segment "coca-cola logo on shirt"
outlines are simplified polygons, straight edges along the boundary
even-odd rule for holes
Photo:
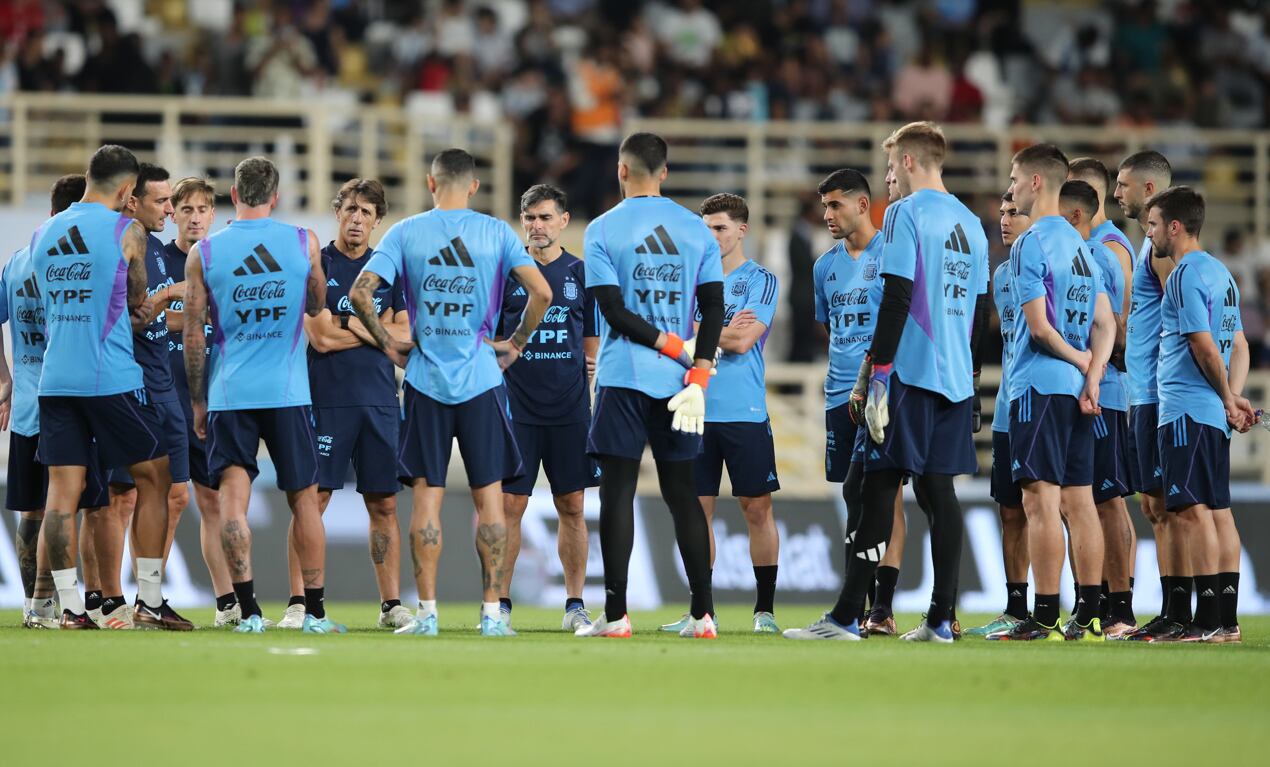
[[[50,265],[47,269],[46,274],[47,281],[52,282],[75,281],[87,280],[91,278],[91,262],[76,262],[65,266]]]
[[[235,302],[270,300],[285,297],[285,280],[270,280],[258,285],[240,285],[235,287],[232,296]]]
[[[632,275],[635,280],[646,280],[668,282],[677,282],[681,278],[683,266],[679,264],[671,264],[649,265],[640,263],[635,265]]]
[[[476,278],[469,276],[440,277],[430,274],[423,280],[422,289],[426,291],[464,295],[470,295],[474,293],[476,282]]]

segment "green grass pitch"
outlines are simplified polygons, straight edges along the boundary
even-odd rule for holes
[[[78,759],[100,764],[482,764],[725,765],[843,764],[1002,764],[1017,758],[1093,763],[1150,754],[1151,764],[1261,764],[1270,743],[1270,618],[1247,619],[1242,646],[999,644],[967,640],[952,646],[908,645],[891,638],[855,643],[794,643],[779,637],[750,635],[746,607],[721,607],[724,630],[718,642],[690,641],[655,631],[658,624],[678,618],[675,610],[634,614],[634,640],[578,640],[559,631],[559,611],[516,608],[517,639],[480,639],[474,630],[477,605],[443,604],[440,638],[399,637],[373,628],[373,604],[334,604],[329,613],[351,626],[348,636],[311,636],[282,630],[250,637],[209,629],[189,634],[31,631],[20,629],[17,611],[0,612],[0,764],[56,764]],[[815,619],[817,610],[786,607],[777,613],[783,627]],[[195,623],[211,623],[210,610],[190,610]],[[270,604],[266,613],[277,619],[283,606]],[[917,616],[901,616],[900,626],[912,626]],[[963,616],[967,626],[986,616]]]

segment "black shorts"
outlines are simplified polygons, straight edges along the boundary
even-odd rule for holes
[[[518,495],[531,495],[537,480],[540,463],[545,473],[553,496],[564,495],[597,486],[599,482],[600,470],[598,463],[586,453],[588,421],[583,420],[572,423],[555,425],[541,425],[512,422],[523,465],[523,475],[506,483],[503,489],[506,493]]]
[[[1010,438],[1007,432],[992,431],[992,466],[990,478],[990,495],[1000,506],[1022,508],[1022,497],[1020,485],[1013,478],[1011,468]]]
[[[1096,504],[1102,504],[1113,499],[1131,495],[1128,447],[1129,439],[1128,417],[1126,412],[1103,409],[1102,414],[1093,418],[1092,427],[1094,438],[1093,497]]]
[[[1164,493],[1167,511],[1179,511],[1200,503],[1213,510],[1230,508],[1230,439],[1223,430],[1196,422],[1187,415],[1160,427],[1158,433],[1158,451],[1162,460]]]
[[[232,466],[243,467],[253,481],[258,475],[257,455],[262,438],[276,470],[278,489],[287,492],[299,491],[317,483],[317,452],[311,407],[306,405],[281,408],[215,411],[208,415],[208,449],[210,479],[218,486],[225,470]]]
[[[321,490],[343,489],[350,462],[355,472],[357,493],[365,494],[395,494],[400,488],[396,469],[401,411],[397,406],[354,406],[350,407],[318,407],[313,410],[317,434],[318,484]]]
[[[1024,394],[1010,403],[1010,444],[1012,477],[1019,482],[1038,480],[1065,487],[1091,486],[1093,475],[1093,440],[1092,417],[1081,413],[1078,398],[1066,395],[1043,395],[1029,388]]]
[[[1130,439],[1128,443],[1128,452],[1131,489],[1136,492],[1151,493],[1161,489],[1163,472],[1158,440],[1158,403],[1130,406],[1129,415]]]
[[[431,487],[445,487],[452,446],[457,437],[470,487],[477,488],[514,479],[523,474],[522,462],[512,425],[505,384],[501,384],[465,402],[451,405],[434,400],[408,384],[404,387],[405,419],[401,434],[397,470],[400,481],[409,484],[420,477]]]
[[[167,442],[170,474],[173,484],[183,483],[191,479],[190,464],[189,428],[183,408],[178,401],[157,402],[153,405],[159,415],[162,434]],[[136,485],[126,467],[117,467],[107,471],[107,482],[111,485],[131,487]]]
[[[656,399],[638,390],[616,387],[602,387],[597,390],[592,421],[588,436],[587,453],[593,456],[609,456],[638,460],[642,458],[645,445],[650,445],[655,461],[683,461],[695,459],[701,449],[701,435],[680,433],[671,428],[673,414],[668,409],[669,398]]]
[[[6,509],[21,512],[32,512],[44,509],[47,497],[48,477],[47,467],[38,459],[39,434],[30,437],[11,432],[10,437],[6,494]],[[85,488],[79,503],[79,508],[86,509],[104,507],[110,503],[103,470],[95,459],[95,446],[90,446],[90,453],[94,455],[91,465],[87,467]]]
[[[158,407],[149,403],[146,391],[142,389],[133,392],[91,397],[39,396],[41,438],[39,448],[41,462],[47,466],[75,465],[89,467],[97,460],[106,469],[126,467],[166,455],[168,445],[163,430],[162,417]],[[91,446],[96,442],[96,456]]]
[[[864,460],[864,449],[867,430],[863,430],[855,424],[850,417],[848,403],[825,411],[826,433],[825,472],[827,482],[844,482],[851,463]]]
[[[891,374],[888,388],[888,402],[889,422],[885,429],[883,442],[879,445],[867,438],[865,464],[865,472],[897,469],[914,476],[973,474],[977,469],[977,458],[974,451],[972,428],[972,396],[954,403],[942,395],[919,387],[905,385],[896,374]]]
[[[719,492],[723,467],[726,463],[734,497],[759,497],[780,489],[776,468],[772,433],[769,421],[759,422],[706,422],[702,451],[697,457],[695,467],[697,496],[716,497]]]

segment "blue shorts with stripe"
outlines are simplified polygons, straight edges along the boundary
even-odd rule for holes
[[[1162,470],[1158,439],[1158,403],[1130,406],[1129,415],[1130,439],[1128,443],[1128,456],[1130,475],[1130,489],[1136,492],[1149,493],[1160,490],[1162,485]]]
[[[11,431],[9,449],[6,494],[6,509],[19,512],[31,512],[44,510],[47,498],[48,468],[37,458],[40,435],[26,436]],[[95,509],[110,504],[104,472],[94,458],[86,470],[85,487],[78,505],[79,509]],[[90,452],[95,456],[95,445],[90,445]]]
[[[1095,504],[1101,504],[1110,500],[1131,495],[1129,456],[1129,433],[1127,412],[1104,409],[1101,414],[1093,417],[1092,426],[1094,441],[1094,469],[1092,490]]]
[[[464,402],[453,404],[445,404],[423,394],[407,383],[404,388],[405,410],[398,453],[398,477],[403,484],[412,484],[417,479],[423,479],[429,487],[445,487],[453,443],[457,439],[470,487],[479,488],[498,482],[507,482],[521,476],[524,470],[512,423],[505,384],[500,384]]]
[[[146,389],[101,396],[39,396],[40,435],[38,460],[46,466],[78,465],[88,467],[97,463],[105,469],[125,467],[160,457],[167,452],[168,445],[159,408],[149,401]]]
[[[600,471],[598,463],[585,452],[589,425],[586,419],[571,423],[547,425],[529,424],[513,421],[513,426],[524,469],[522,476],[504,484],[504,492],[516,495],[531,495],[536,484],[540,465],[546,475],[553,495],[558,497],[599,485]]]
[[[1007,432],[992,431],[992,465],[990,477],[990,495],[1000,506],[1022,508],[1021,489],[1018,482],[1014,480],[1011,470],[1010,438]]]
[[[253,481],[259,473],[257,458],[260,442],[264,441],[276,471],[278,489],[287,492],[299,491],[317,483],[317,460],[316,441],[311,406],[306,405],[280,408],[216,411],[209,413],[207,446],[209,479],[218,486],[226,469],[232,466],[242,467]]]
[[[759,422],[706,422],[702,450],[696,460],[695,471],[698,496],[715,497],[719,492],[723,468],[726,463],[734,497],[759,497],[779,490],[780,486],[776,470],[773,437],[769,421]]]
[[[702,439],[700,435],[682,433],[672,429],[673,416],[667,406],[670,398],[656,399],[641,391],[622,387],[599,387],[596,394],[594,411],[588,436],[587,453],[595,457],[608,456],[638,460],[642,458],[645,446],[649,446],[656,461],[678,461],[695,460],[701,449]]]
[[[1195,421],[1187,415],[1172,422],[1160,426],[1157,435],[1158,452],[1161,457],[1164,493],[1167,511],[1179,511],[1199,503],[1213,510],[1230,508],[1230,438],[1222,430]]]
[[[1024,394],[1010,403],[1010,433],[1011,473],[1014,480],[1020,482],[1038,480],[1065,487],[1090,486],[1093,479],[1093,417],[1081,413],[1078,398],[1066,395],[1043,395],[1030,388]]]
[[[896,374],[892,374],[888,386],[888,405],[890,421],[884,431],[883,442],[879,445],[870,445],[865,456],[865,472],[898,469],[913,476],[973,474],[977,471],[977,459],[973,445],[972,422],[972,396],[954,403],[941,394],[918,387],[904,384]]]
[[[401,414],[398,406],[315,407],[313,411],[317,437],[318,479],[319,489],[331,491],[343,488],[350,463],[355,473],[357,492],[363,494],[393,495],[400,489],[396,468]]]
[[[179,401],[170,400],[163,402],[158,402],[153,405],[159,416],[163,437],[167,444],[167,450],[171,480],[175,485],[191,480],[189,429],[184,411]],[[136,486],[126,467],[117,467],[107,471],[107,481],[110,485],[128,487]]]
[[[864,450],[867,431],[856,425],[850,416],[847,403],[825,411],[826,433],[825,472],[827,482],[844,482],[851,463],[864,460]]]

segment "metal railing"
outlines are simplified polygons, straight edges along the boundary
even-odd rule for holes
[[[390,217],[395,218],[426,209],[432,203],[426,191],[427,163],[435,152],[453,146],[465,147],[476,157],[483,183],[473,202],[474,207],[508,220],[512,217],[512,127],[506,123],[477,123],[461,117],[444,119],[399,108],[368,106],[339,99],[285,102],[240,98],[196,98],[18,93],[0,97],[0,201],[20,205],[35,199],[43,205],[49,188],[59,175],[83,171],[88,155],[102,143],[115,142],[131,147],[143,161],[162,163],[174,176],[199,175],[213,179],[222,193],[228,192],[235,164],[247,155],[265,154],[276,162],[282,175],[282,208],[313,213],[325,212],[340,184],[355,176],[379,178],[384,184],[391,204]]]

